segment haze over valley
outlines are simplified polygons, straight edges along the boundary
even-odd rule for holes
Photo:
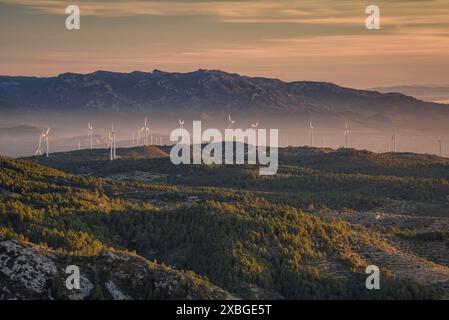
[[[309,125],[311,121],[315,128],[315,146],[338,148],[345,145],[343,132],[347,122],[351,130],[351,147],[379,152],[393,151],[392,135],[396,134],[396,150],[415,152],[439,154],[439,139],[443,142],[442,155],[449,153],[449,130],[447,126],[449,119],[449,105],[424,101],[398,93],[384,93],[346,88],[330,83],[305,81],[286,82],[276,79],[251,77],[215,70],[201,70],[185,73],[172,73],[155,70],[151,72],[118,73],[103,71],[86,74],[65,73],[56,77],[46,78],[1,76],[0,81],[0,146],[3,154],[15,156],[31,155],[35,148],[40,130],[51,127],[54,151],[74,150],[87,145],[87,122],[95,123],[95,147],[105,147],[107,134],[113,123],[118,133],[118,140],[121,146],[137,145],[137,130],[142,125],[144,117],[149,117],[154,143],[169,144],[168,134],[178,126],[178,118],[185,119],[185,128],[191,130],[192,120],[201,120],[204,128],[226,128],[228,113],[237,119],[237,127],[245,129],[258,120],[263,128],[278,128],[280,132],[280,146],[300,146],[309,144]]]

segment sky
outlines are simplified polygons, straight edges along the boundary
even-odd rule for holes
[[[84,0],[0,0],[0,75],[53,76],[66,72],[88,73],[98,70],[106,70],[123,72],[159,70],[185,72],[200,69],[217,69],[246,75],[279,78],[286,81],[308,80],[327,81],[355,88],[366,88],[380,86],[421,84],[428,85],[449,85],[449,0],[223,0],[219,1],[209,0],[100,1]],[[66,6],[76,4],[81,10],[81,29],[69,31],[65,28]],[[368,30],[365,26],[365,8],[373,3],[380,8],[381,30]]]

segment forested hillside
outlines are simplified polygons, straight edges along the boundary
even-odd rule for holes
[[[60,268],[69,262],[80,265],[81,272],[97,289],[82,297],[87,299],[118,298],[110,294],[111,280],[127,298],[191,298],[348,299],[432,299],[447,296],[449,291],[449,236],[444,232],[448,225],[448,184],[445,159],[410,159],[399,155],[349,154],[350,158],[338,165],[338,158],[349,156],[341,151],[312,152],[307,156],[294,154],[305,150],[282,150],[279,174],[272,177],[260,177],[256,166],[173,166],[162,154],[137,150],[119,149],[122,159],[111,162],[103,159],[100,150],[97,158],[82,157],[87,151],[80,151],[73,162],[64,154],[33,158],[35,162],[0,157],[0,233],[3,242],[15,239],[22,247],[37,245],[43,256],[56,255],[55,264]],[[365,287],[365,267],[370,264],[378,264],[382,273],[382,290],[369,291]],[[161,275],[154,278],[152,269],[186,280],[169,292],[157,290]],[[132,268],[127,268],[135,259],[147,265],[145,288],[135,284]],[[120,281],[104,261],[111,255],[133,257],[122,260]],[[16,279],[6,272],[6,263],[0,258],[0,277],[8,277],[7,287],[27,297],[28,291],[20,291]],[[51,276],[45,286],[55,298],[60,291],[58,276]],[[431,255],[437,245],[442,256]],[[42,294],[33,293],[44,299],[49,297],[45,289]],[[412,175],[413,166],[423,168]],[[59,293],[60,298],[68,298],[67,293]],[[336,166],[325,165],[328,160]]]

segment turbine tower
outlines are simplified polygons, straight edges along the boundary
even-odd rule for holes
[[[391,151],[396,152],[396,134],[394,131],[391,138],[392,140],[392,144],[393,150]]]
[[[255,123],[251,124],[252,129],[255,131],[256,141],[256,148],[258,145],[258,129],[259,123],[258,121]]]
[[[310,146],[311,147],[315,146],[314,145],[314,128],[312,124],[312,122],[310,122],[309,125],[310,129],[309,130]]]
[[[42,133],[42,138],[44,138],[46,142],[46,157],[49,157],[49,136],[50,128],[46,128],[48,129]]]
[[[113,159],[116,159],[116,133],[113,126],[112,127],[113,146]]]
[[[185,140],[184,139],[184,135],[183,126],[185,121],[183,119],[179,119],[178,122],[180,126],[181,132],[181,141]]]
[[[90,141],[90,149],[94,148],[93,147],[93,127],[91,123],[92,122],[88,122],[88,138]]]
[[[148,133],[150,129],[149,130],[148,124],[149,120],[148,122],[147,116],[146,118],[145,116],[144,125],[139,131],[144,133],[144,145],[147,146],[148,144]]]
[[[442,143],[441,136],[438,137],[439,154],[440,158],[442,155]]]
[[[114,160],[113,157],[113,136],[111,131],[109,131],[108,139],[109,143],[110,153],[110,159],[111,161]]]
[[[137,130],[136,143],[137,146],[140,146],[142,141],[142,136],[140,130],[141,129]]]
[[[235,120],[232,119],[230,114],[229,116],[228,114],[229,126],[228,124],[228,129],[234,129]]]
[[[42,154],[42,132],[39,136],[39,142],[38,147],[35,152],[34,155],[35,156],[39,155],[40,157]]]
[[[111,161],[115,159],[116,159],[116,133],[114,129],[114,127],[112,124],[112,128],[110,132],[109,133],[108,137],[110,152],[110,159]]]
[[[351,131],[350,130],[348,124],[348,122],[346,122],[345,127],[344,133],[345,139],[345,148],[349,148],[349,140]]]

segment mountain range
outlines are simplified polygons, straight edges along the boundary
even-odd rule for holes
[[[442,103],[449,103],[449,86],[436,86],[414,85],[410,85],[408,86],[392,86],[372,88],[371,90],[382,92],[382,93],[397,92],[407,95],[413,96],[423,100]]]
[[[64,73],[54,77],[39,78],[35,77],[0,76],[0,113],[4,114],[13,111],[24,112],[50,110],[64,112],[102,112],[106,110],[113,112],[148,113],[157,113],[169,115],[190,114],[205,114],[212,116],[230,113],[236,114],[286,118],[298,117],[307,121],[319,118],[331,121],[340,120],[339,123],[348,120],[358,123],[372,125],[386,124],[425,126],[423,119],[428,119],[435,126],[443,126],[449,118],[449,105],[424,101],[398,93],[381,93],[376,91],[360,90],[345,88],[331,83],[306,81],[286,82],[276,79],[243,76],[216,70],[200,70],[181,74],[160,71],[123,73],[100,71],[87,74]]]

